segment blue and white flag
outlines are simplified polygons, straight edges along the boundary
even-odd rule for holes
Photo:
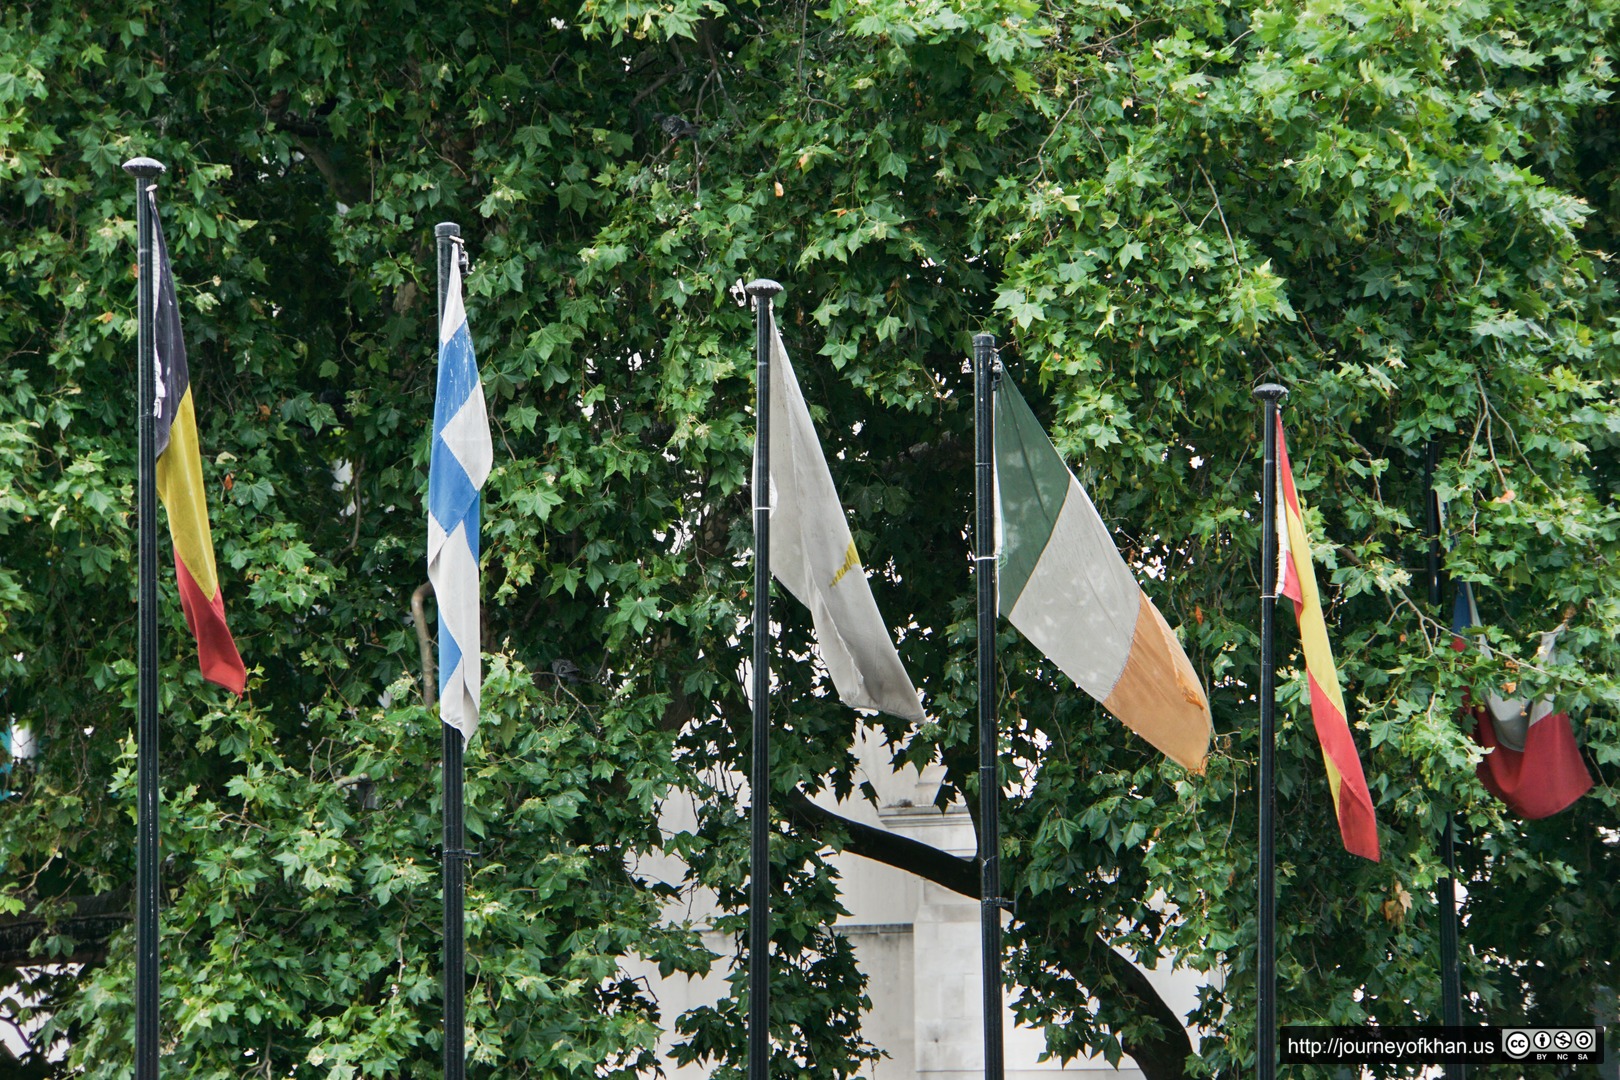
[[[439,695],[442,722],[458,729],[469,741],[478,723],[481,683],[479,545],[480,491],[492,468],[493,448],[485,404],[462,297],[460,269],[453,257],[439,335],[439,361],[428,496],[428,576],[434,589],[439,617]]]

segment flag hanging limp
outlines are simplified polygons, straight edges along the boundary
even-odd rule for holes
[[[217,574],[202,469],[194,403],[172,271],[154,196],[149,192],[154,235],[154,342],[156,487],[169,519],[179,593],[185,619],[197,642],[199,666],[204,678],[241,696],[245,687],[246,671],[225,618],[223,599]]]
[[[1484,705],[1472,707],[1475,741],[1489,751],[1476,770],[1482,784],[1521,818],[1532,819],[1550,817],[1568,808],[1592,787],[1593,781],[1576,744],[1568,712],[1554,710],[1552,699],[1545,697],[1532,704],[1523,699],[1509,699],[1490,693],[1483,696]],[[1493,654],[1483,635],[1469,632],[1480,624],[1471,586],[1465,582],[1458,591],[1453,615],[1454,648],[1466,649],[1465,638],[1472,636],[1481,654],[1488,658]],[[1537,663],[1554,663],[1558,630],[1544,635],[1537,653]]]
[[[1323,752],[1328,781],[1345,849],[1377,862],[1380,852],[1372,800],[1350,731],[1311,560],[1303,509],[1295,488],[1280,416],[1277,420],[1277,488],[1276,497],[1279,593],[1293,600],[1305,657],[1313,721]]]
[[[998,578],[1000,612],[1084,691],[1171,759],[1194,772],[1203,771],[1213,729],[1207,695],[1181,645],[1118,552],[1105,523],[1010,379],[1002,378],[995,395],[995,478],[1002,547]]]
[[[492,468],[493,448],[482,388],[462,297],[460,267],[452,257],[440,326],[438,375],[430,463],[428,503],[428,577],[433,586],[438,611],[439,689],[441,719],[470,740],[478,724],[481,684],[479,547],[480,491]]]
[[[916,691],[899,657],[890,632],[877,607],[807,407],[781,337],[773,323],[771,343],[770,489],[766,503],[771,506],[770,568],[775,578],[810,610],[820,653],[841,700],[852,708],[880,711],[918,722],[926,719]],[[763,496],[756,482],[755,499]]]

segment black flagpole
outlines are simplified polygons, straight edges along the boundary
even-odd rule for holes
[[[1253,394],[1264,402],[1264,451],[1262,505],[1262,554],[1259,805],[1257,970],[1258,992],[1257,1027],[1257,1059],[1259,1080],[1273,1080],[1276,1074],[1277,1051],[1275,923],[1276,916],[1274,840],[1273,836],[1275,709],[1274,634],[1278,550],[1276,497],[1278,492],[1277,427],[1279,402],[1288,395],[1286,388],[1269,382],[1256,388]]]
[[[1442,855],[1448,874],[1438,882],[1438,901],[1441,909],[1440,935],[1443,1023],[1447,1026],[1460,1026],[1462,1022],[1459,944],[1459,922],[1456,888],[1456,859],[1454,847],[1454,817],[1448,809],[1441,841]],[[1425,491],[1428,544],[1428,589],[1431,608],[1443,621],[1442,596],[1440,504],[1434,486],[1434,476],[1438,463],[1439,446],[1431,440],[1425,447]],[[1445,1068],[1444,1076],[1458,1080],[1466,1077],[1466,1066],[1450,1065]]]
[[[443,1073],[445,1080],[463,1080],[465,1073],[465,939],[464,916],[465,873],[464,826],[464,737],[459,729],[441,721],[443,790],[443,929],[444,1003]],[[442,334],[446,288],[452,269],[452,260],[458,257],[459,226],[451,222],[436,225],[439,320]]]
[[[981,971],[984,1071],[985,1080],[1001,1080],[1004,1075],[1001,913],[1005,903],[1001,896],[999,808],[998,734],[995,706],[995,633],[997,614],[994,515],[994,430],[993,391],[1000,368],[994,335],[986,333],[974,336],[975,418],[975,483],[974,570],[977,589],[977,682],[979,738],[979,853],[981,873]]]
[[[160,888],[159,816],[159,727],[157,638],[157,579],[155,445],[155,301],[157,285],[155,258],[153,199],[157,178],[166,167],[152,158],[136,157],[122,167],[136,178],[138,254],[138,511],[138,648],[136,941],[135,1080],[156,1080],[159,1075],[159,910]]]
[[[744,288],[756,303],[756,424],[755,471],[752,484],[754,539],[754,588],[752,686],[752,760],[749,780],[751,795],[750,819],[751,837],[748,961],[749,983],[748,1080],[767,1080],[770,1073],[769,1009],[770,944],[769,851],[769,597],[771,578],[769,555],[770,496],[770,356],[773,298],[783,290],[781,284],[769,279],[755,279]]]

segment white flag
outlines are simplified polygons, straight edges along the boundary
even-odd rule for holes
[[[920,723],[925,717],[916,691],[901,662],[890,633],[877,608],[807,408],[781,338],[773,324],[771,367],[770,495],[771,513],[770,560],[772,573],[793,596],[810,609],[820,653],[842,701],[853,708],[881,711]]]

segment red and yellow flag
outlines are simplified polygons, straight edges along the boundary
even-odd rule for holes
[[[180,598],[186,621],[197,640],[199,665],[204,678],[240,695],[245,687],[246,671],[226,622],[214,556],[189,372],[167,248],[154,205],[155,256],[154,357],[156,381],[156,484],[170,523]]]
[[[1345,849],[1374,861],[1381,859],[1372,800],[1350,731],[1310,557],[1310,546],[1288,456],[1280,416],[1277,421],[1278,487],[1276,502],[1279,559],[1278,578],[1280,593],[1293,600],[1306,662],[1313,720],[1324,755],[1324,763]]]

